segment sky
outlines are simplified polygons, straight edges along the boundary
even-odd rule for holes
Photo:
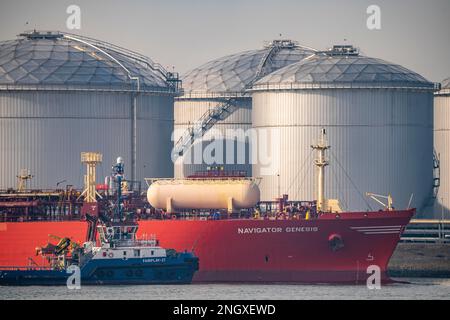
[[[275,39],[287,38],[317,49],[325,49],[335,44],[351,44],[359,48],[363,54],[400,64],[422,75],[431,81],[438,82],[450,76],[450,0],[317,0],[313,1],[293,0],[176,0],[52,0],[27,1],[21,0],[0,0],[0,40],[14,39],[20,32],[32,29],[65,31],[95,38],[144,54],[169,69],[183,73],[213,59],[247,50],[262,48],[265,42]],[[380,9],[381,30],[370,30],[367,26],[367,8],[371,5],[377,5]],[[68,18],[67,7],[73,4],[79,6],[81,11],[79,30],[68,30],[66,23]]]

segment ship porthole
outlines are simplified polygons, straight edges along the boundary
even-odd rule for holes
[[[104,271],[100,270],[96,272],[96,273],[99,278],[103,278],[105,274],[104,275]]]
[[[127,278],[128,277],[132,277],[133,275],[133,271],[132,270],[128,270],[126,273]]]
[[[107,271],[106,275],[108,278],[112,278],[114,274],[112,270],[108,270],[110,271]]]

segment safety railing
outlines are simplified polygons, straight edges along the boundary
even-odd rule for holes
[[[450,220],[412,219],[401,237],[401,242],[450,242]]]

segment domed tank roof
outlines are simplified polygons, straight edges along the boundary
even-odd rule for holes
[[[346,45],[342,46],[335,46],[331,49],[327,51],[323,51],[300,62],[292,64],[276,71],[264,77],[255,83],[252,89],[253,91],[264,90],[306,89],[325,88],[363,88],[367,87],[374,88],[401,88],[434,89],[434,83],[430,82],[418,74],[399,65],[388,62],[380,59],[372,58],[360,55],[357,49],[352,46]]]
[[[285,66],[301,60],[315,53],[316,50],[299,45],[295,42],[290,40],[275,40],[262,49],[247,51],[223,57],[209,62],[186,73],[183,77],[183,85],[185,96],[215,96],[242,95],[254,82],[267,74]]]
[[[0,88],[20,88],[41,87],[59,89],[84,89],[137,90],[137,78],[139,78],[139,89],[143,91],[174,92],[174,86],[167,82],[165,70],[144,56],[113,45],[90,38],[58,32],[33,31],[20,34],[18,39],[0,42]]]

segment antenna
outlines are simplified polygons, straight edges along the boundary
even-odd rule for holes
[[[117,199],[116,206],[114,214],[114,218],[119,220],[120,221],[123,217],[123,211],[122,206],[123,202],[122,195],[123,188],[122,184],[124,180],[124,162],[123,158],[119,156],[116,161],[116,163],[112,168],[112,176],[115,181],[117,184]]]
[[[412,193],[409,200],[408,204],[407,209],[410,209],[411,204],[413,199],[414,193]]]

